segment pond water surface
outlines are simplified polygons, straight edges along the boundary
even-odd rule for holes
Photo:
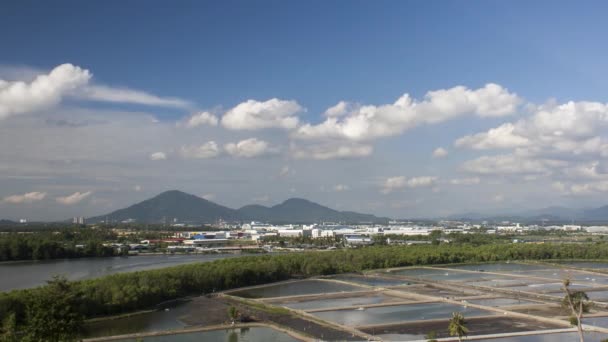
[[[330,281],[322,280],[301,280],[303,281],[298,281],[266,286],[250,289],[232,292],[229,294],[247,298],[264,298],[290,296],[340,292],[366,290],[363,287]]]
[[[43,285],[55,275],[65,276],[68,280],[80,280],[99,277],[111,274],[156,269],[184,264],[200,262],[206,262],[243,255],[236,254],[200,254],[198,255],[161,255],[94,258],[67,259],[43,261],[25,261],[0,263],[0,291],[28,288]]]
[[[368,308],[364,310],[338,310],[313,313],[317,317],[342,324],[352,326],[395,323],[422,320],[438,319],[445,318],[446,322],[451,316],[452,312],[461,312],[467,317],[486,315],[494,315],[494,313],[474,308],[445,303],[427,303],[423,304],[396,305],[380,307]]]
[[[235,342],[294,342],[300,341],[282,332],[266,327],[253,327],[249,328],[227,329],[209,331],[192,333],[188,333],[148,337],[142,339],[146,342],[198,342],[202,341]],[[126,340],[119,340],[123,342],[135,342],[135,339],[128,339]]]

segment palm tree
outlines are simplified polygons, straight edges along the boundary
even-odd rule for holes
[[[469,330],[466,326],[467,322],[466,322],[463,314],[459,312],[453,312],[452,317],[449,322],[448,331],[450,336],[457,336],[460,342],[462,340],[463,336],[467,336]]]
[[[570,279],[566,278],[563,282],[563,289],[566,294],[562,302],[562,305],[570,309],[572,313],[571,319],[571,323],[576,326],[579,334],[580,342],[584,342],[584,334],[582,326],[582,322],[583,314],[589,312],[590,307],[589,298],[585,292],[581,291],[572,291],[570,288],[571,283]]]

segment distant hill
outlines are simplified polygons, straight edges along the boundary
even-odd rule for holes
[[[494,222],[501,221],[524,222],[539,222],[543,221],[550,222],[608,222],[608,205],[597,208],[589,209],[577,209],[558,206],[555,206],[509,214],[491,214],[469,213],[448,216],[449,219],[453,219],[479,221],[485,220]]]
[[[87,219],[87,222],[104,222],[106,219],[111,222],[123,221],[131,219],[141,223],[158,223],[171,222],[175,217],[182,222],[191,222],[200,223],[217,221],[218,219],[231,220],[240,219],[235,210],[217,204],[199,197],[176,190],[164,192],[152,198],[123,209],[117,210],[108,214]]]
[[[179,222],[194,223],[210,223],[222,219],[228,221],[261,221],[275,223],[312,223],[325,221],[349,223],[368,222],[387,222],[388,218],[381,218],[371,215],[345,211],[337,211],[304,199],[289,199],[282,203],[271,207],[267,207],[259,205],[248,205],[236,210],[212,202],[199,197],[176,190],[172,190],[160,194],[152,198],[125,208],[103,215],[87,219],[89,223],[103,222],[107,220],[111,222],[118,222],[130,219],[142,223],[156,223],[171,222],[175,217]]]
[[[321,222],[323,221],[353,223],[364,222],[387,222],[388,218],[380,218],[373,215],[346,211],[337,211],[305,199],[295,198],[287,200],[280,204],[271,207],[267,207],[259,205],[250,205],[237,209],[241,217],[258,221],[305,223]]]
[[[520,214],[520,216],[528,217],[532,217],[542,219],[574,219],[579,218],[583,216],[583,211],[579,209],[574,209],[565,207],[557,206],[553,206],[540,209],[527,211]]]
[[[13,225],[17,224],[17,222],[9,220],[3,219],[0,220],[0,225]]]
[[[608,205],[597,208],[585,210],[583,211],[581,216],[590,221],[603,221],[608,220]]]

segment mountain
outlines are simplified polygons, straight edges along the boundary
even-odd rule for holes
[[[199,197],[176,190],[164,192],[152,198],[123,209],[117,210],[111,213],[88,219],[87,222],[103,222],[107,220],[111,222],[123,221],[131,219],[141,223],[158,223],[171,222],[175,217],[181,222],[193,222],[197,223],[210,222],[214,222],[220,219],[229,220],[235,220],[240,218],[235,210],[217,204]]]
[[[378,223],[383,222],[387,222],[388,218],[380,218],[373,215],[356,213],[347,211],[337,211],[307,200],[298,198],[293,198],[287,200],[280,204],[271,207],[267,207],[259,205],[251,205],[243,207],[237,210],[243,218],[259,221],[281,222],[286,223],[310,223],[326,221],[333,222],[355,223],[364,222],[373,222]]]
[[[199,197],[176,190],[172,190],[160,194],[152,198],[123,209],[117,210],[108,214],[86,219],[90,223],[103,222],[107,220],[111,222],[119,222],[127,220],[133,220],[140,223],[158,223],[171,222],[175,217],[179,222],[194,223],[211,223],[222,219],[226,221],[261,221],[275,223],[298,223],[333,222],[353,223],[364,222],[387,222],[388,218],[379,218],[373,215],[344,211],[337,211],[307,200],[295,198],[287,200],[280,204],[270,207],[258,205],[248,205],[236,210],[217,204]]]
[[[558,206],[553,206],[544,208],[541,209],[531,210],[518,214],[521,216],[530,218],[547,219],[556,219],[554,218],[563,219],[571,219],[580,218],[583,214],[582,210]]]
[[[237,210],[240,216],[240,217],[249,219],[249,220],[266,222],[270,220],[273,216],[272,209],[261,205],[253,204],[255,205],[248,205],[244,206]]]
[[[592,221],[608,221],[608,205],[597,208],[585,210],[583,211],[582,216],[583,217],[587,220]]]
[[[18,223],[10,220],[0,219],[0,225],[14,225]]]

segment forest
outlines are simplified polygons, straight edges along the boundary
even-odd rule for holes
[[[72,227],[55,227],[49,228],[43,227],[34,231],[5,231],[0,234],[0,261],[35,260],[43,260],[69,258],[94,257],[104,257],[122,255],[129,251],[123,249],[121,253],[112,247],[104,246],[104,243],[137,243],[142,240],[149,239],[160,239],[173,236],[171,232],[156,230],[133,230],[132,234],[127,236],[119,236],[112,229],[102,228],[95,229]]]
[[[0,261],[31,260],[43,260],[63,258],[96,257],[116,256],[115,250],[111,247],[107,247],[103,246],[103,242],[110,240],[115,239],[115,235],[108,231],[67,229],[63,229],[58,231],[44,231],[33,233],[4,233],[0,235]]]
[[[503,244],[475,245],[470,244],[452,245],[444,244],[437,246],[429,245],[401,247],[397,246],[382,246],[321,252],[313,252],[273,255],[252,256],[219,260],[212,262],[191,264],[156,270],[117,274],[95,279],[73,282],[57,279],[46,286],[31,289],[0,293],[0,317],[12,317],[9,323],[21,330],[33,334],[31,340],[36,340],[36,333],[42,321],[45,326],[60,326],[59,317],[45,317],[53,306],[61,304],[58,310],[71,315],[69,320],[61,318],[61,322],[68,322],[147,309],[165,301],[191,295],[201,295],[246,286],[268,283],[288,279],[402,266],[521,260],[574,259],[608,259],[608,245],[604,243],[580,244]],[[62,298],[49,303],[47,292],[52,292]],[[5,333],[10,328],[4,328]]]

